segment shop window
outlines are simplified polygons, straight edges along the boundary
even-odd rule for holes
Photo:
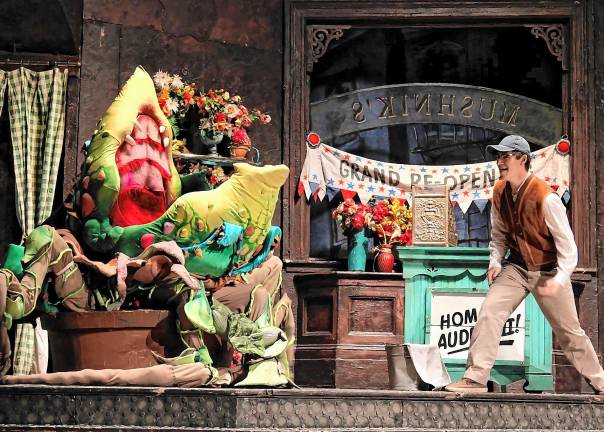
[[[513,27],[435,28],[347,28],[339,39],[332,41],[310,74],[311,130],[330,128],[329,122],[338,122],[337,116],[312,116],[313,104],[339,95],[381,86],[405,84],[454,84],[493,89],[532,99],[558,108],[562,106],[562,66],[551,54],[543,41],[535,38],[526,26]],[[493,160],[493,156],[486,152],[486,145],[497,143],[506,133],[491,128],[439,122],[437,115],[434,122],[417,124],[396,124],[332,136],[324,143],[362,157],[390,163],[432,166],[478,163]],[[310,258],[344,258],[346,241],[338,227],[331,219],[331,212],[343,198],[338,194],[331,200],[313,203],[310,210]],[[484,247],[489,243],[490,224],[489,220],[490,204],[479,207],[473,204],[465,213],[456,207],[456,224],[460,246]],[[534,151],[544,143],[530,142]]]

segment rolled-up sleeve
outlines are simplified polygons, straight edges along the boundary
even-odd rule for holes
[[[543,212],[546,224],[553,237],[556,246],[557,254],[557,265],[558,269],[554,278],[559,284],[563,286],[570,283],[571,276],[576,267],[578,258],[577,248],[572,231],[570,227],[565,207],[560,198],[556,193],[550,193],[544,201]]]
[[[508,249],[503,223],[499,212],[494,205],[492,205],[490,214],[491,220],[491,240],[489,244],[490,258],[489,269],[494,268],[501,268],[501,263]]]

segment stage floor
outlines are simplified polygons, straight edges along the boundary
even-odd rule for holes
[[[310,430],[333,431],[354,430],[373,431],[432,431],[453,430],[457,431],[548,430],[604,430],[604,396],[587,395],[496,393],[466,396],[442,392],[411,392],[368,390],[310,389],[194,389],[164,388],[16,385],[12,386],[0,386],[0,430],[14,431],[31,430],[118,430],[137,431],[228,430],[236,431],[271,430]]]

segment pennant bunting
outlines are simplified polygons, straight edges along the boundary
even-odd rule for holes
[[[336,196],[339,191],[339,189],[331,187],[328,186],[326,191],[328,199],[330,202]]]
[[[299,194],[303,191],[307,199],[323,200],[327,196],[330,201],[340,191],[344,199],[358,195],[361,202],[366,203],[371,197],[412,199],[411,187],[415,185],[421,186],[446,183],[450,187],[452,204],[459,206],[464,214],[474,201],[482,213],[492,198],[493,187],[499,176],[498,168],[495,161],[473,164],[442,166],[428,166],[395,164],[364,158],[335,148],[322,143],[314,148],[308,147],[300,177]],[[561,154],[555,150],[555,144],[535,151],[531,155],[531,172],[549,184],[556,193],[568,201],[570,197],[569,184],[569,154]]]
[[[474,201],[474,202],[478,209],[479,209],[480,213],[483,213],[489,201],[488,199],[478,199]]]
[[[340,191],[344,199],[345,200],[349,198],[354,198],[356,194],[356,192],[348,190],[342,189]]]

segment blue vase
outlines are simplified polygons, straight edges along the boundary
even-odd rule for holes
[[[368,238],[367,237],[364,229],[355,231],[348,236],[348,271],[365,271],[366,266]]]

